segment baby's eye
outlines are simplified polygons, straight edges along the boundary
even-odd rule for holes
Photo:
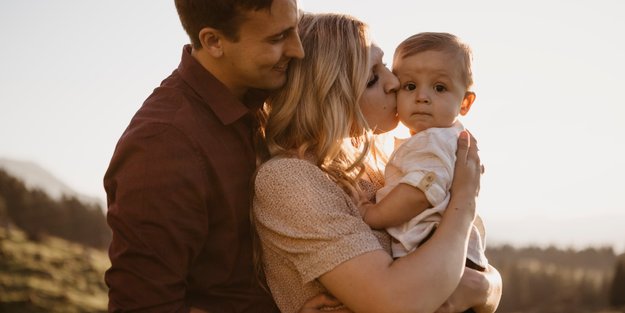
[[[437,92],[443,92],[447,90],[447,89],[444,85],[440,84],[437,84],[434,86],[434,90]]]
[[[408,91],[412,91],[416,89],[416,85],[413,83],[406,83],[403,87],[404,90]]]

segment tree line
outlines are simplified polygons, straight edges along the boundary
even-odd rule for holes
[[[515,248],[507,245],[487,249],[487,253],[490,263],[500,271],[503,281],[503,293],[498,312],[504,313],[511,312],[525,312],[530,313],[549,312],[553,313],[576,312],[580,313],[603,312],[607,310],[616,310],[620,312],[625,312],[625,255],[616,255],[612,248],[588,248],[583,250],[529,247],[523,248]]]
[[[81,202],[76,197],[64,196],[58,200],[53,199],[40,189],[28,189],[22,181],[10,175],[0,168],[0,225],[5,227],[16,226],[26,233],[31,240],[39,240],[42,236],[49,235],[58,237],[87,246],[102,249],[107,248],[112,236],[101,207],[96,204],[89,204]]]
[[[497,312],[503,313],[512,312],[536,313],[541,312],[569,312],[588,313],[604,311],[610,309],[625,312],[625,255],[616,255],[611,248],[591,248],[583,250],[532,247],[520,248],[504,245],[487,248],[487,253],[490,263],[500,271],[504,285],[503,295]],[[74,197],[64,197],[56,201],[40,189],[28,189],[23,182],[0,169],[0,227],[18,227],[32,240],[37,241],[47,235],[58,237],[87,246],[102,249],[107,248],[111,238],[111,233],[100,205],[82,203]]]

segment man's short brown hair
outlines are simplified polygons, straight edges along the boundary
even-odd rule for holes
[[[175,0],[175,5],[183,27],[190,38],[193,47],[197,49],[201,48],[201,44],[199,40],[199,32],[204,28],[211,27],[221,31],[225,36],[234,41],[238,40],[238,31],[240,26],[244,20],[244,13],[247,11],[255,11],[263,9],[268,9],[271,7],[273,0]]]

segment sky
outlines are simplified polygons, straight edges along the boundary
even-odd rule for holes
[[[384,60],[390,68],[394,47],[411,34],[426,31],[442,31],[456,34],[472,47],[474,55],[473,69],[477,99],[468,115],[462,121],[478,139],[481,159],[487,168],[482,180],[478,210],[487,226],[487,242],[582,248],[589,246],[610,246],[625,253],[625,168],[623,164],[625,125],[625,102],[622,91],[625,85],[625,2],[616,0],[441,1],[299,0],[299,9],[312,12],[337,12],[350,14],[368,23],[374,40],[386,53]],[[102,180],[117,141],[134,113],[150,93],[179,63],[182,46],[189,41],[179,22],[172,0],[115,0],[101,1],[79,0],[22,0],[0,1],[0,157],[31,161],[44,167],[80,193],[105,199]]]

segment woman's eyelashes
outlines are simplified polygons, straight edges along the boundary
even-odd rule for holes
[[[373,73],[373,75],[369,81],[367,83],[367,88],[369,88],[373,86],[377,83],[379,79],[379,75],[375,73]]]

